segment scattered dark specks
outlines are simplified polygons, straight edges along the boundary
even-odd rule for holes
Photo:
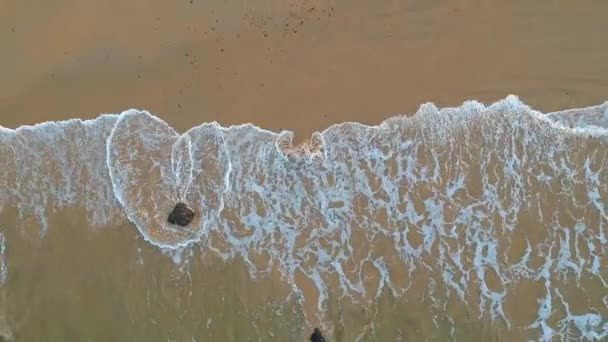
[[[220,52],[224,52],[224,51],[223,47],[221,50],[220,48]]]
[[[241,36],[237,33],[236,36],[237,39]]]
[[[182,105],[178,103],[177,106],[180,110],[182,107]]]
[[[300,22],[300,26],[301,26],[305,23],[304,22],[302,19]]]
[[[185,57],[188,57],[190,55],[187,53],[185,53]]]
[[[215,27],[211,27],[211,30],[214,31],[215,31],[216,28]]]
[[[189,3],[192,4],[193,4],[193,0],[190,0]]]

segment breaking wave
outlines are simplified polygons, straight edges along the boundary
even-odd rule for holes
[[[180,250],[194,243],[227,259],[242,257],[254,278],[278,267],[284,279],[304,301],[298,277],[310,280],[316,288],[318,309],[323,311],[331,277],[337,277],[340,294],[367,304],[388,289],[395,296],[404,295],[417,274],[429,274],[429,294],[438,298],[456,298],[480,316],[487,315],[510,328],[512,319],[504,307],[505,299],[515,296],[511,290],[524,281],[540,284],[544,293],[538,297],[537,318],[528,324],[546,340],[575,331],[585,339],[608,338],[607,254],[608,200],[608,102],[598,106],[544,114],[529,108],[513,95],[489,106],[471,100],[460,107],[440,109],[425,103],[414,116],[395,116],[374,127],[352,122],[333,125],[298,147],[292,144],[293,132],[270,132],[249,124],[225,127],[209,122],[180,134],[163,121],[145,111],[129,110],[117,115],[103,115],[93,120],[70,120],[9,129],[0,127],[0,206],[15,206],[21,215],[37,218],[43,235],[48,227],[46,212],[71,205],[85,208],[91,226],[102,227],[129,219],[147,241],[163,249]],[[586,278],[601,285],[602,293],[581,312],[574,312],[559,287],[563,283],[583,284]],[[188,229],[169,225],[165,218],[177,201],[184,201],[199,214]],[[438,302],[433,307],[440,318],[445,304]],[[558,304],[564,313],[558,318],[552,316]]]

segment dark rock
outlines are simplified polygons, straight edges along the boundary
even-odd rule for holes
[[[188,225],[194,218],[195,214],[187,205],[181,202],[178,202],[175,207],[169,215],[168,220],[169,223],[184,227]]]
[[[315,328],[313,332],[310,337],[310,341],[313,342],[326,342],[321,332],[318,328]]]

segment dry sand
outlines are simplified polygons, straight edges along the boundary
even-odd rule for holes
[[[603,102],[608,91],[608,49],[603,42],[608,33],[607,2],[451,1],[205,1],[52,1],[0,1],[0,124],[6,127],[77,117],[94,118],[100,113],[117,113],[132,107],[148,109],[181,130],[202,122],[216,120],[223,124],[250,122],[271,130],[289,129],[296,132],[296,140],[307,139],[312,132],[342,121],[376,123],[395,113],[413,113],[422,102],[432,101],[440,105],[457,105],[468,99],[492,101],[515,92],[527,103],[544,111]]]

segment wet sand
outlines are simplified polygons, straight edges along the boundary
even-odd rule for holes
[[[344,120],[375,124],[397,113],[413,113],[423,102],[432,101],[439,106],[456,106],[469,99],[491,102],[514,92],[528,104],[544,112],[605,102],[608,92],[608,47],[602,42],[608,34],[607,3],[500,1],[236,1],[180,1],[170,4],[160,1],[20,1],[0,0],[0,76],[0,125],[11,128],[52,120],[95,118],[101,113],[118,113],[129,108],[147,109],[180,131],[210,120],[226,125],[250,122],[269,130],[294,130],[296,141],[308,140],[312,133]],[[363,340],[395,340],[395,330],[407,340],[446,339],[451,335],[446,321],[438,328],[420,318],[430,316],[428,302],[417,303],[394,300],[388,291],[366,310],[331,292],[324,323],[315,317],[317,292],[305,277],[295,277],[307,300],[301,308],[294,297],[280,303],[290,291],[276,274],[253,281],[240,260],[225,262],[196,248],[187,268],[197,272],[181,272],[169,258],[143,240],[131,225],[118,225],[109,229],[81,229],[88,223],[71,209],[51,215],[48,234],[39,240],[36,221],[27,222],[25,234],[7,230],[10,292],[2,300],[9,324],[18,341],[127,340],[199,341],[302,340],[316,324],[332,328],[331,342],[353,340],[351,328],[377,321],[374,331]],[[481,319],[454,303],[447,309],[460,326],[455,340],[487,341],[496,338],[519,340],[525,335],[518,327],[535,319],[536,308],[515,308],[515,300],[536,300],[544,288],[522,282],[506,308],[515,319],[512,330]],[[413,280],[410,298],[425,297],[429,278],[407,279],[407,270],[393,269],[403,286]],[[16,213],[9,205],[0,215],[4,227],[19,226]]]

